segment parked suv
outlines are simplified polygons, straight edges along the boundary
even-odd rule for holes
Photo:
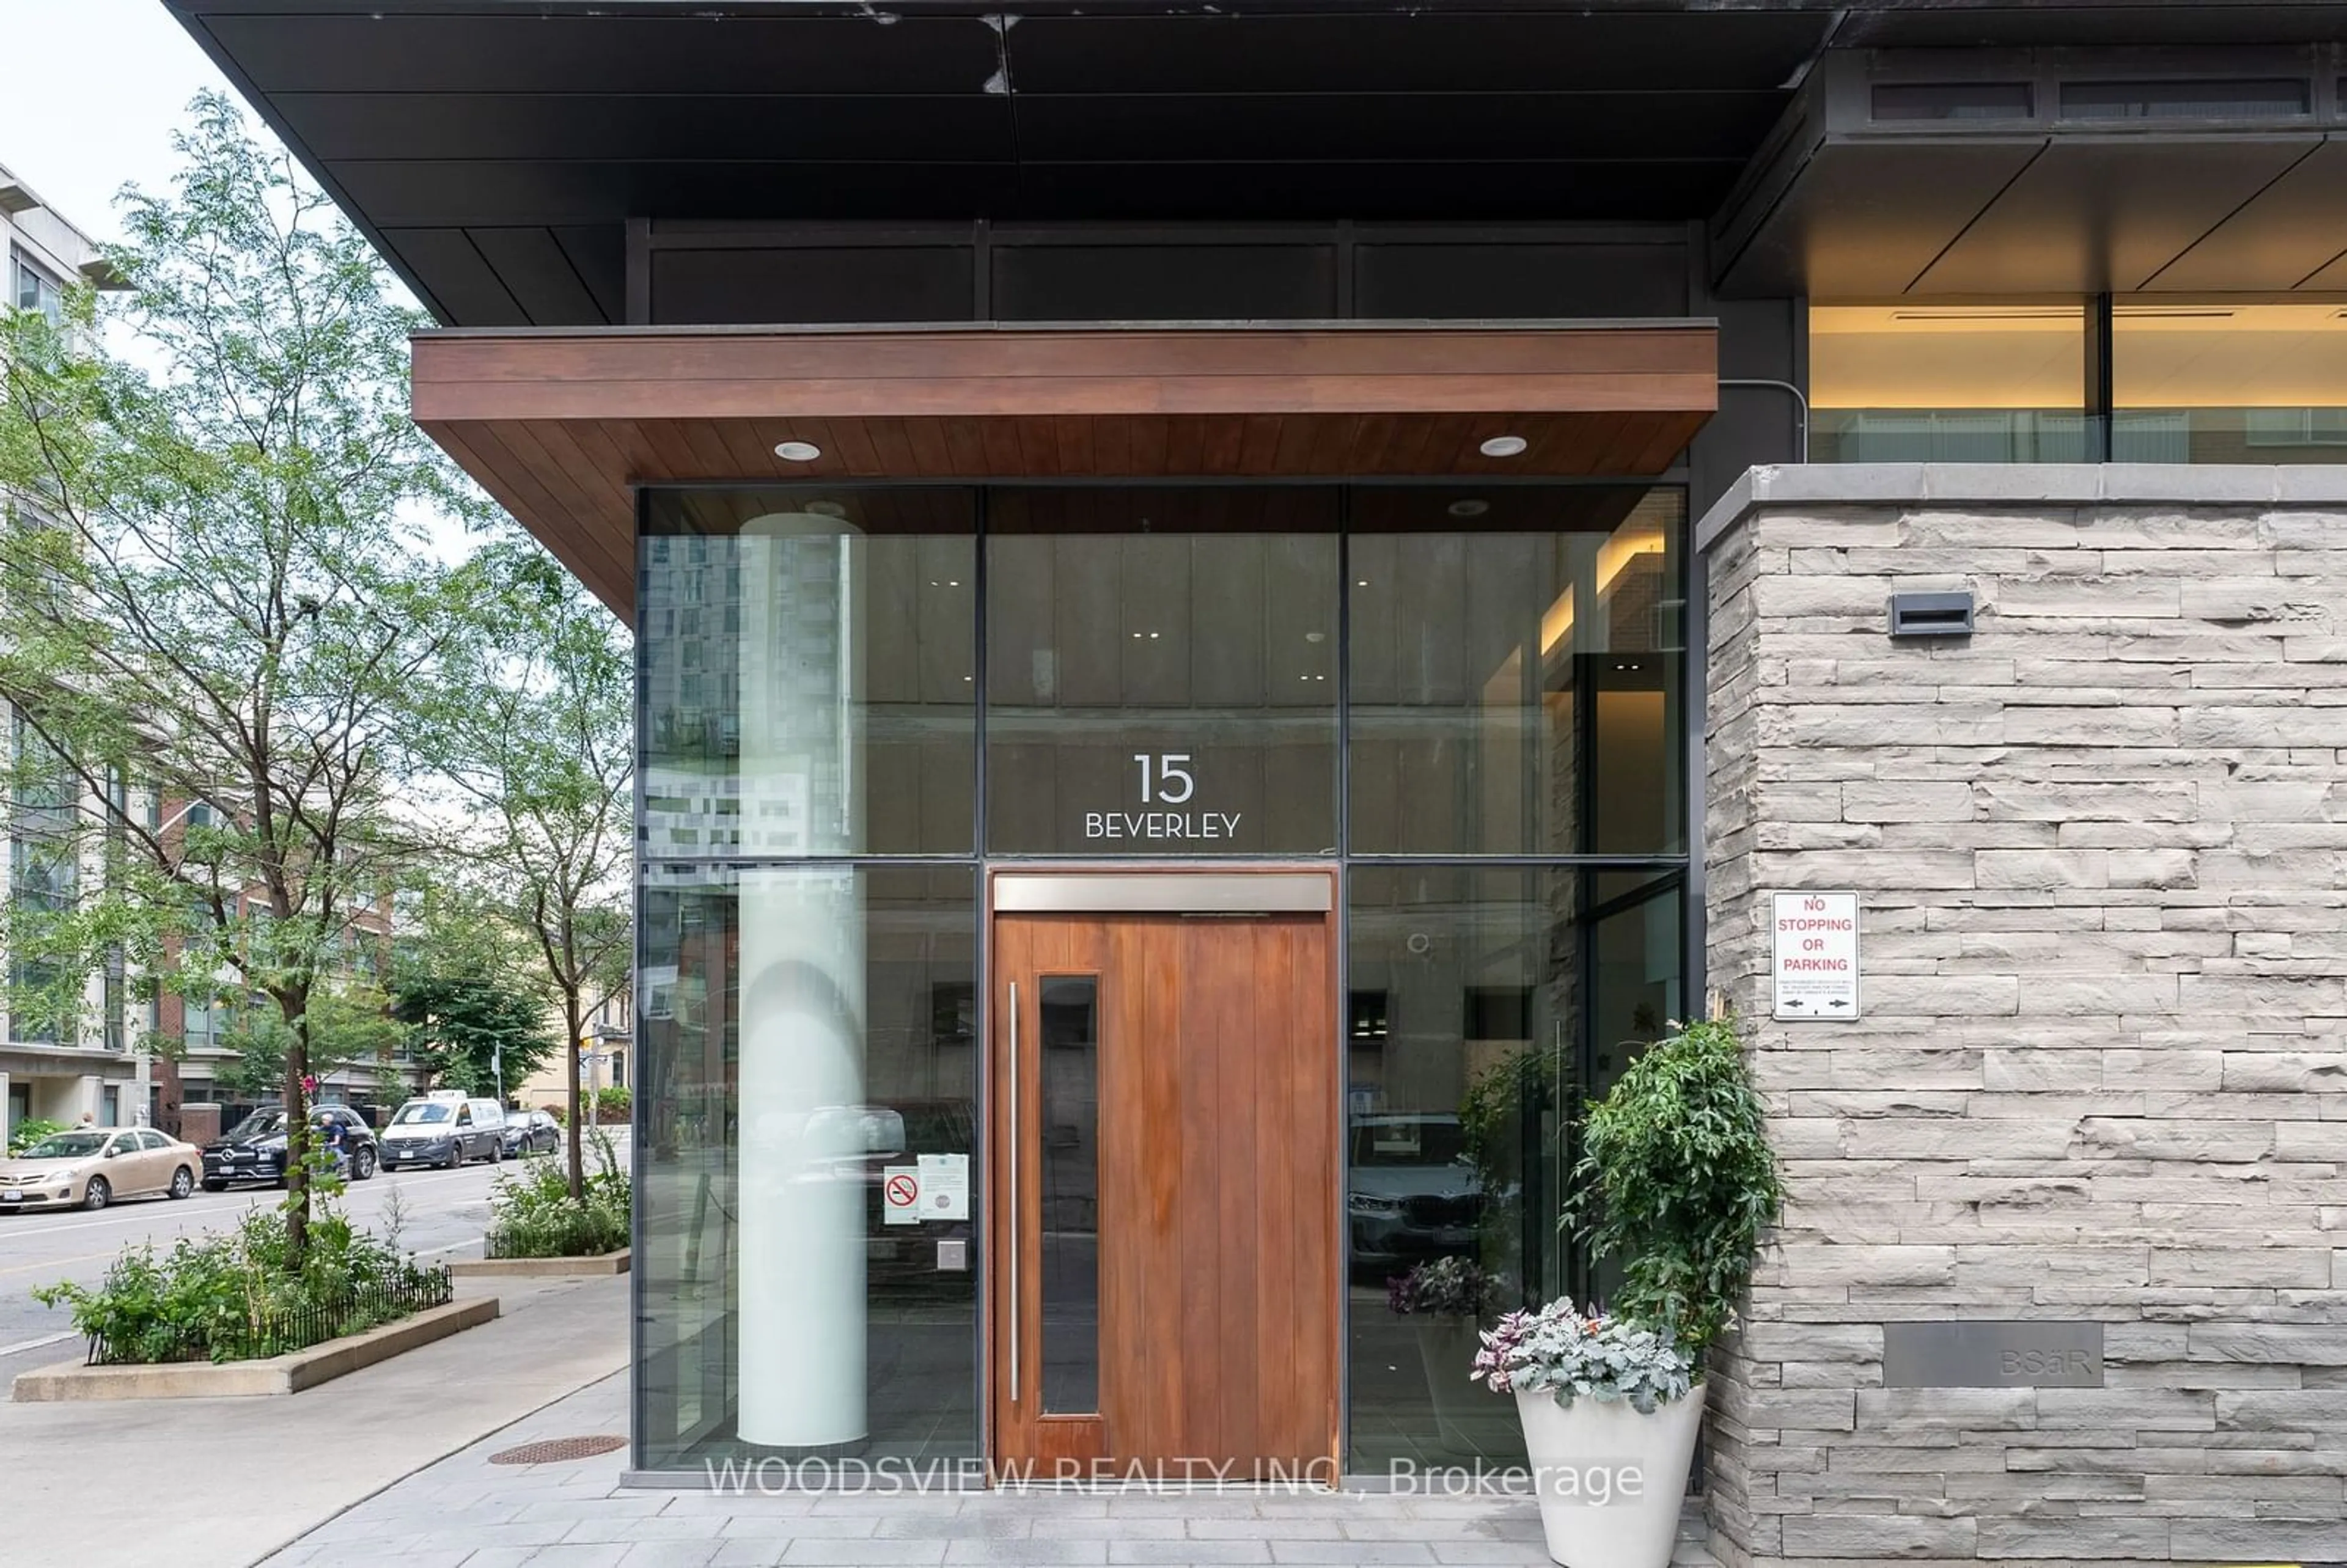
[[[264,1108],[255,1111],[202,1150],[202,1187],[215,1193],[237,1183],[263,1182],[282,1186],[286,1178],[286,1118],[282,1108]],[[346,1105],[314,1106],[311,1117],[313,1147],[324,1145],[329,1126],[340,1125],[350,1179],[363,1181],[373,1177],[380,1159],[375,1135],[364,1118]]]
[[[386,1170],[410,1165],[436,1165],[451,1168],[476,1158],[496,1163],[504,1159],[504,1112],[497,1100],[436,1092],[402,1103],[385,1126],[379,1147],[380,1162]]]

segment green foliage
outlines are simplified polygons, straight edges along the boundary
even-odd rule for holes
[[[534,983],[564,1028],[569,1125],[580,1122],[575,1045],[595,1008],[627,986],[632,954],[633,655],[623,629],[537,547],[491,546],[478,559],[495,611],[470,620],[467,639],[450,651],[439,704],[425,727],[437,773],[450,783],[468,825],[446,861],[447,880],[466,887],[465,897],[521,933],[532,953]],[[574,1198],[584,1196],[584,1157],[575,1134],[569,1141],[569,1188]]]
[[[595,1120],[600,1122],[625,1123],[630,1119],[632,1107],[632,1093],[626,1086],[604,1086],[595,1091]]]
[[[1688,1023],[1642,1053],[1587,1116],[1576,1199],[1566,1223],[1577,1223],[1594,1256],[1621,1258],[1624,1279],[1612,1305],[1616,1313],[1630,1319],[1667,1326],[1690,1352],[1700,1355],[1729,1324],[1749,1277],[1763,1230],[1778,1217],[1783,1199],[1777,1166],[1766,1136],[1765,1113],[1731,1020]]]
[[[390,999],[372,982],[356,980],[311,995],[304,1015],[308,1036],[306,1058],[310,1073],[321,1076],[355,1065],[385,1061],[403,1037],[401,1027],[389,1017]],[[256,1099],[282,1097],[294,1030],[276,1009],[253,1009],[233,1010],[215,1040],[236,1053],[235,1058],[219,1070],[218,1080],[231,1093]]]
[[[379,924],[416,844],[393,806],[419,765],[415,736],[445,653],[487,598],[480,569],[439,562],[419,521],[428,513],[486,518],[487,506],[407,417],[407,335],[427,319],[398,300],[374,251],[280,149],[254,139],[225,96],[198,97],[172,190],[125,199],[126,244],[108,258],[132,287],[100,312],[86,294],[61,333],[31,313],[0,313],[0,491],[18,498],[15,526],[0,531],[0,588],[9,610],[0,692],[19,713],[15,792],[41,799],[44,847],[65,862],[87,864],[95,842],[107,874],[14,922],[15,990],[50,996],[64,1018],[91,975],[118,958],[180,997],[231,999],[245,1013],[244,1076],[279,1081],[302,1154],[304,1080],[376,1039],[370,963],[353,936]],[[137,341],[136,355],[109,358],[99,326]],[[330,1019],[322,999],[340,992],[353,1000]],[[290,1245],[299,1257],[304,1209],[298,1204]],[[361,1038],[347,1048],[333,1037],[344,1022]]]
[[[67,1123],[38,1118],[26,1118],[10,1129],[6,1142],[6,1153],[14,1157],[51,1134],[70,1130]]]
[[[629,1174],[619,1165],[611,1141],[598,1130],[590,1134],[597,1167],[585,1174],[580,1195],[573,1197],[565,1171],[552,1162],[532,1163],[521,1175],[500,1175],[490,1196],[491,1220],[484,1245],[491,1257],[595,1256],[630,1245],[631,1191]]]
[[[435,896],[417,936],[405,939],[394,968],[392,1015],[405,1026],[406,1045],[437,1086],[459,1089],[468,1094],[491,1095],[528,1077],[557,1050],[545,1004],[513,931],[494,910],[450,907],[445,898]]]
[[[356,1229],[329,1203],[312,1218],[303,1247],[294,1245],[291,1216],[280,1208],[251,1208],[232,1231],[180,1237],[165,1255],[145,1243],[124,1251],[95,1288],[67,1281],[31,1292],[44,1306],[70,1306],[75,1331],[106,1341],[119,1359],[149,1362],[191,1358],[238,1359],[278,1355],[313,1341],[300,1333],[303,1316],[329,1315],[342,1333],[354,1333],[404,1315],[384,1297],[384,1291],[425,1289],[437,1276],[400,1254],[392,1242]]]

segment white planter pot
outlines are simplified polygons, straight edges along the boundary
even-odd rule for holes
[[[1513,1452],[1515,1437],[1506,1400],[1470,1376],[1481,1342],[1477,1322],[1464,1316],[1420,1317],[1414,1326],[1441,1448],[1457,1456],[1503,1456]]]
[[[1668,1568],[1694,1449],[1700,1432],[1706,1388],[1699,1382],[1686,1398],[1643,1415],[1625,1402],[1580,1399],[1567,1409],[1546,1391],[1515,1394],[1550,1556],[1566,1568]]]

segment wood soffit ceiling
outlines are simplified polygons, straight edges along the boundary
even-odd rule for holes
[[[661,484],[1054,479],[1645,477],[1663,472],[1717,406],[1717,330],[1708,321],[1500,326],[546,332],[430,332],[414,340],[414,410],[418,425],[623,618],[632,617],[636,488]],[[1523,437],[1527,449],[1511,459],[1484,456],[1480,444],[1501,434]],[[822,454],[812,462],[785,462],[774,450],[784,442],[807,442]]]

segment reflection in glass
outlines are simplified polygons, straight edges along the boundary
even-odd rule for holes
[[[638,1457],[647,1468],[693,1468],[704,1458],[855,1443],[864,1455],[968,1456],[978,1452],[975,1270],[940,1267],[940,1241],[975,1250],[976,1217],[891,1226],[882,1219],[882,1173],[929,1154],[976,1155],[976,1042],[968,1006],[975,983],[975,876],[969,868],[779,867],[751,870],[648,864],[642,887],[637,1061],[640,1097]],[[775,1296],[795,1274],[855,1284],[847,1306]],[[796,1377],[799,1398],[768,1399],[779,1380]],[[853,1368],[854,1388],[808,1383]],[[857,1434],[820,1430],[843,1422]]]
[[[976,579],[975,498],[969,491],[841,491],[835,499],[778,491],[660,491],[651,498],[639,552],[645,854],[653,857],[969,851],[974,811]]]
[[[1038,1204],[1040,1245],[1040,1296],[1041,1320],[1040,1387],[1044,1414],[1086,1414],[1099,1410],[1100,1272],[1099,1199],[1100,1195],[1098,979],[1092,976],[1047,976],[1040,979],[1040,1187]]]
[[[1686,658],[1681,634],[1684,499],[1677,490],[1633,491],[1607,514],[1575,516],[1586,531],[1357,534],[1350,545],[1350,847],[1355,853],[1540,854],[1676,852],[1684,843],[1680,717]]]
[[[1583,1300],[1603,1296],[1604,1281],[1586,1278],[1555,1223],[1575,1153],[1573,1114],[1586,1097],[1600,1094],[1681,1009],[1678,875],[1443,866],[1358,867],[1348,883],[1351,1020],[1346,1041],[1350,1307],[1351,1469],[1378,1470],[1396,1458],[1441,1465],[1476,1455],[1520,1459],[1522,1440],[1511,1405],[1466,1383],[1477,1323],[1565,1291]],[[1428,1266],[1445,1258],[1471,1263],[1487,1284],[1473,1316],[1408,1307]]]
[[[996,852],[1168,855],[1334,853],[1338,542],[1334,534],[997,533],[989,539],[987,718],[989,847]]]

